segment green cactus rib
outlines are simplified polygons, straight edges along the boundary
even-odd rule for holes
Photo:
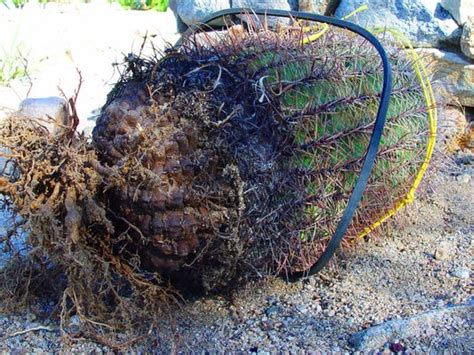
[[[296,252],[293,244],[281,254],[292,254],[304,270],[305,256],[309,264],[319,252],[314,251],[332,235],[358,177],[369,142],[380,99],[382,84],[381,63],[372,47],[365,41],[342,30],[332,29],[318,40],[302,45],[300,33],[263,31],[250,34],[241,42],[233,40],[214,49],[213,55],[223,57],[232,52],[230,66],[253,83],[255,94],[255,106],[264,105],[270,106],[280,123],[287,125],[291,141],[287,162],[288,173],[299,177],[299,185],[287,188],[304,190],[304,207],[295,214],[291,224],[295,231],[290,231],[300,244]],[[393,72],[393,88],[387,115],[387,121],[381,140],[377,159],[364,195],[348,232],[348,238],[354,237],[364,228],[376,221],[405,196],[422,164],[427,143],[429,122],[425,100],[410,57],[389,38],[382,34],[382,41],[390,58]],[[274,197],[283,203],[293,201],[294,197],[289,191],[286,195]],[[207,53],[203,57],[208,58],[212,55]]]
[[[304,172],[307,176],[305,183],[307,193],[312,199],[300,217],[307,224],[299,232],[300,240],[309,241],[315,237],[326,236],[331,233],[335,218],[341,214],[350,193],[355,184],[360,168],[360,163],[366,152],[382,86],[380,65],[367,48],[340,46],[325,47],[326,41],[307,44],[306,48],[296,47],[289,51],[275,50],[253,55],[254,59],[250,67],[264,79],[265,90],[276,94],[283,114],[293,125],[295,151],[291,159],[293,168]],[[362,227],[393,206],[395,201],[406,193],[421,164],[427,136],[427,110],[422,92],[414,74],[410,60],[397,48],[389,44],[394,77],[394,86],[387,116],[387,123],[381,142],[378,156],[367,191],[355,220]],[[388,196],[382,199],[385,205],[380,205],[380,196]],[[354,226],[351,233],[355,233],[360,226]]]

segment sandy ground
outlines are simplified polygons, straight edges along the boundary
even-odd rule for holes
[[[295,351],[350,352],[388,352],[401,349],[409,353],[429,352],[470,353],[474,352],[474,306],[472,276],[472,258],[474,254],[474,193],[474,159],[473,155],[462,155],[453,165],[442,168],[437,174],[425,196],[404,210],[399,217],[384,227],[380,234],[360,243],[355,249],[339,254],[329,268],[309,279],[291,284],[279,279],[263,283],[253,283],[229,297],[215,297],[192,300],[171,314],[173,321],[163,320],[158,329],[145,341],[123,350],[143,352],[203,351],[270,352],[280,350]],[[35,314],[26,313],[0,316],[0,350],[11,351],[106,351],[110,349],[100,344],[84,341],[73,344],[62,343],[59,335],[58,324],[53,321],[35,319]],[[389,325],[369,346],[354,347],[350,340],[352,335],[360,331],[391,320],[414,322],[404,334],[391,333]],[[460,310],[446,315],[442,312],[458,305],[465,305]],[[13,332],[38,328],[42,329],[10,337]],[[428,311],[432,312],[420,323],[415,319]]]
[[[149,339],[126,350],[143,351],[220,351],[265,352],[279,350],[304,350],[328,352],[353,352],[358,350],[349,340],[358,331],[395,319],[410,319],[427,311],[443,310],[456,305],[471,305],[458,312],[419,324],[407,335],[386,333],[385,340],[377,345],[359,349],[363,351],[452,352],[474,352],[472,293],[472,269],[474,222],[474,160],[471,154],[453,156],[453,163],[444,165],[434,178],[423,199],[419,199],[381,232],[358,245],[356,249],[339,254],[334,263],[320,274],[305,281],[289,284],[280,279],[260,284],[251,284],[231,297],[213,297],[190,301],[172,315],[175,322],[164,322]],[[58,85],[70,96],[77,84],[76,67],[80,69],[85,80],[78,104],[79,114],[83,119],[82,129],[89,130],[94,123],[93,118],[118,76],[110,64],[121,60],[131,49],[138,50],[146,33],[154,37],[158,47],[163,48],[166,41],[173,42],[177,38],[173,15],[148,12],[127,12],[119,9],[111,10],[99,4],[92,4],[88,7],[51,7],[41,10],[32,8],[19,12],[0,12],[0,33],[11,33],[11,36],[0,36],[1,48],[13,46],[24,48],[21,53],[28,58],[28,69],[31,80],[16,80],[7,87],[0,87],[0,105],[4,112],[16,109],[28,91],[31,98],[58,95]],[[71,344],[62,344],[57,323],[36,318],[34,314],[26,312],[22,314],[0,315],[0,351],[108,351],[107,347],[87,341]],[[25,330],[29,332],[14,335]]]

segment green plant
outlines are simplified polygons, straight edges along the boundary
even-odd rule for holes
[[[168,9],[168,0],[110,0],[111,3],[116,2],[120,4],[124,8],[130,10],[154,10],[164,12]]]
[[[8,8],[13,8],[11,7],[17,8],[21,8],[25,6],[29,1],[30,0],[1,0],[0,3]],[[38,1],[40,4],[44,4],[48,2],[48,0],[40,0]]]
[[[168,0],[109,0],[110,3],[116,3],[120,4],[124,8],[130,10],[154,10],[162,12],[166,11],[168,7]],[[0,0],[0,4],[9,8],[21,8],[25,6],[30,0]],[[39,3],[44,4],[48,2],[56,2],[49,0],[39,0]],[[84,2],[88,2],[88,0],[81,0]]]
[[[22,46],[19,39],[19,27],[17,27],[12,36],[9,43],[3,47],[0,47],[0,84],[6,85],[12,80],[13,80],[27,76],[27,65],[28,63],[23,54]]]
[[[26,68],[24,63],[22,62],[20,57],[13,56],[5,57],[0,60],[0,84],[6,85],[12,80],[22,77],[26,76]],[[5,54],[5,51],[1,51]]]

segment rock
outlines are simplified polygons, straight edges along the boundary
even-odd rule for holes
[[[68,105],[65,99],[58,97],[49,97],[45,98],[27,98],[20,103],[18,114],[29,118],[36,119],[45,120],[44,124],[50,132],[55,132],[62,126],[68,126],[69,122]]]
[[[472,16],[468,18],[468,19],[464,24],[462,34],[460,41],[461,51],[462,49],[463,54],[472,59],[474,59],[474,16]]]
[[[287,10],[291,10],[290,2],[286,0],[232,0],[232,8],[243,8],[266,9],[274,9]]]
[[[432,74],[432,80],[436,83],[440,84],[441,88],[436,88],[436,90],[443,89],[448,96],[446,102],[456,105],[460,104],[463,106],[474,107],[474,64],[458,53],[445,51],[433,48],[426,49],[420,48],[416,50],[429,64],[429,69]]]
[[[474,310],[474,305],[463,305],[433,310],[407,318],[391,320],[386,322],[361,331],[352,335],[349,340],[349,344],[357,350],[375,350],[381,348],[387,343],[398,343],[397,339],[421,336],[426,333],[428,329],[442,323],[444,318],[453,316],[464,317],[468,317]]]
[[[474,14],[474,1],[470,0],[441,0],[441,6],[449,12],[457,22],[458,24],[463,25],[466,21],[469,16]]]
[[[272,305],[265,310],[265,314],[270,318],[275,317],[279,314],[281,314],[283,311],[284,310],[282,306],[278,305]]]
[[[466,144],[464,137],[468,128],[468,124],[466,116],[462,109],[452,106],[447,106],[440,109],[439,115],[443,121],[439,128],[437,136],[437,144],[445,151],[452,153],[463,149]]]
[[[327,15],[332,15],[336,9],[338,4],[339,4],[339,0],[299,0],[299,5],[298,10],[301,11],[320,14]]]
[[[169,0],[168,5],[168,9],[170,10],[174,13],[176,22],[176,27],[178,32],[180,33],[184,32],[188,28],[187,24],[183,22],[183,21],[179,15],[177,8],[177,2],[180,0]]]
[[[452,258],[455,253],[455,249],[451,242],[444,241],[438,245],[434,253],[434,256],[436,260],[446,260]]]
[[[367,28],[378,27],[396,28],[406,35],[412,42],[415,47],[436,47],[447,42],[451,44],[459,44],[459,40],[461,35],[461,30],[450,14],[435,1],[427,0],[389,0],[382,2],[378,0],[342,0],[334,15],[340,19],[364,4],[368,4],[368,10],[363,11],[351,18],[351,20]]]
[[[271,9],[286,10],[288,11],[292,9],[290,5],[291,1],[283,0],[232,0],[232,8],[242,8],[265,9]],[[277,18],[274,17],[267,19],[267,24],[273,27],[277,22],[286,23],[287,20],[281,18]],[[260,21],[264,22],[263,21],[263,17],[259,15]]]
[[[288,2],[292,11],[299,11],[299,0],[288,0]]]
[[[389,348],[391,352],[396,353],[404,352],[406,349],[404,345],[398,342],[395,342],[390,344]]]
[[[456,178],[457,181],[461,183],[468,184],[471,178],[472,177],[468,174],[466,173],[464,174],[458,175]]]
[[[474,121],[471,121],[466,127],[461,138],[461,149],[467,149],[474,153]]]
[[[470,269],[466,267],[458,267],[454,269],[452,273],[453,276],[462,279],[469,279],[470,275]]]
[[[176,0],[176,12],[184,23],[188,25],[192,25],[200,22],[208,16],[213,13],[221,10],[230,8],[230,1],[226,0]]]

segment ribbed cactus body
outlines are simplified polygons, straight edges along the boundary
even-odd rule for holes
[[[132,255],[137,255],[142,266],[184,280],[195,280],[209,289],[227,284],[244,271],[281,273],[307,269],[317,259],[335,229],[357,179],[370,138],[378,106],[382,82],[381,64],[375,52],[364,40],[338,30],[332,30],[318,40],[303,44],[301,39],[308,34],[298,27],[278,30],[230,31],[213,40],[187,39],[179,50],[169,52],[158,62],[141,62],[140,75],[119,84],[110,97],[94,132],[94,140],[102,162],[120,171],[124,181],[106,192],[122,232],[135,234],[136,244],[122,246]],[[366,192],[348,233],[351,238],[382,216],[406,195],[423,158],[427,134],[427,108],[410,60],[387,41],[394,72],[394,86],[386,125],[375,166]]]

